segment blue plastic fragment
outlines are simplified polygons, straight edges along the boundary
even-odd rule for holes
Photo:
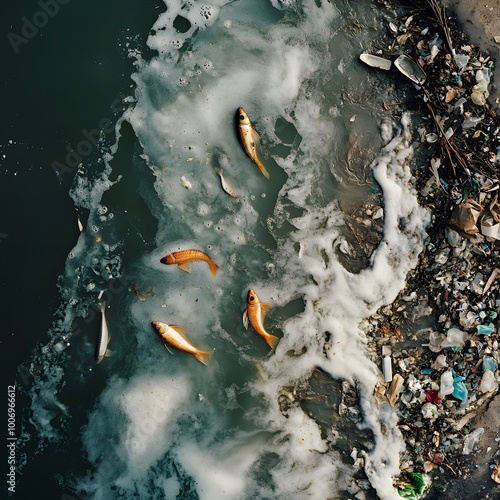
[[[482,368],[483,366],[483,371],[489,370],[493,372],[495,372],[498,368],[498,364],[493,357],[489,356],[484,356],[483,361]]]
[[[462,401],[466,400],[468,396],[468,390],[464,383],[465,377],[458,374],[452,368],[453,382],[453,389],[452,396]]]
[[[427,375],[431,374],[436,370],[432,368],[423,368],[422,370],[421,368],[421,373],[425,375]]]
[[[494,331],[494,327],[492,324],[489,324],[485,325],[481,325],[477,326],[477,330],[478,334],[485,335],[489,335]]]

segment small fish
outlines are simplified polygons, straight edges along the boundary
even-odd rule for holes
[[[82,232],[83,230],[83,226],[80,219],[79,214],[77,209],[75,207],[75,210],[77,218],[77,223],[79,231]]]
[[[194,347],[187,339],[184,334],[184,328],[176,325],[168,325],[165,323],[158,321],[152,321],[151,324],[162,340],[165,346],[168,350],[168,345],[172,346],[180,350],[188,353],[194,355],[197,360],[206,365],[208,365],[213,353],[200,350]]]
[[[236,114],[237,128],[240,142],[245,152],[248,156],[257,166],[266,178],[269,178],[269,174],[264,166],[257,156],[256,143],[259,138],[259,136],[252,126],[247,114],[243,108],[239,107]]]
[[[110,339],[106,320],[105,315],[105,304],[103,301],[100,305],[101,315],[101,326],[96,346],[96,350],[95,357],[98,364],[102,361],[105,356],[111,356],[111,351],[107,349]]]
[[[265,312],[270,308],[270,305],[265,303],[260,302],[258,297],[254,290],[250,289],[247,294],[246,309],[243,315],[243,322],[246,329],[248,326],[248,321],[257,334],[263,337],[272,349],[275,349],[279,341],[279,338],[266,332],[263,325],[263,321],[265,316]]]
[[[174,252],[160,259],[163,264],[170,265],[177,264],[179,268],[187,272],[192,272],[187,264],[188,263],[195,260],[201,260],[207,262],[214,277],[217,273],[218,267],[209,256],[202,252],[197,250],[182,250],[184,251]]]
[[[219,175],[221,182],[222,189],[229,195],[235,198],[239,198],[239,195],[232,188],[227,182],[223,176],[223,174],[221,170],[217,170],[217,174]]]

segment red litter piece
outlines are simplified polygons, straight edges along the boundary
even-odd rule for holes
[[[441,401],[441,399],[439,396],[439,391],[435,389],[429,389],[426,393],[426,400],[429,402],[439,405]]]

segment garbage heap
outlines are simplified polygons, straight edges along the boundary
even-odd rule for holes
[[[413,82],[415,99],[421,112],[420,141],[430,153],[431,160],[415,170],[421,205],[428,207],[432,216],[428,240],[418,266],[410,275],[406,286],[395,302],[379,311],[361,325],[371,340],[370,346],[373,359],[383,369],[383,378],[374,390],[378,403],[394,405],[400,416],[400,428],[406,442],[406,451],[401,460],[401,476],[395,481],[401,496],[415,498],[424,494],[426,486],[432,482],[437,490],[446,488],[446,478],[465,478],[482,473],[493,486],[500,481],[500,428],[490,426],[488,420],[481,417],[494,402],[499,403],[500,359],[499,343],[500,279],[500,175],[500,121],[489,102],[493,61],[470,43],[435,0],[425,0],[417,8],[409,6],[401,17],[392,18],[386,13],[386,32],[382,48],[364,56],[363,62],[381,69],[390,69],[371,55],[394,62],[399,71]]]

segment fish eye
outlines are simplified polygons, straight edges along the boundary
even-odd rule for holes
[[[250,298],[250,301],[254,301],[255,299],[254,295],[253,297],[252,295]]]
[[[240,120],[244,120],[245,119],[244,115],[240,114],[239,117]]]
[[[160,331],[161,328],[160,325],[156,325],[155,328],[157,331]]]

